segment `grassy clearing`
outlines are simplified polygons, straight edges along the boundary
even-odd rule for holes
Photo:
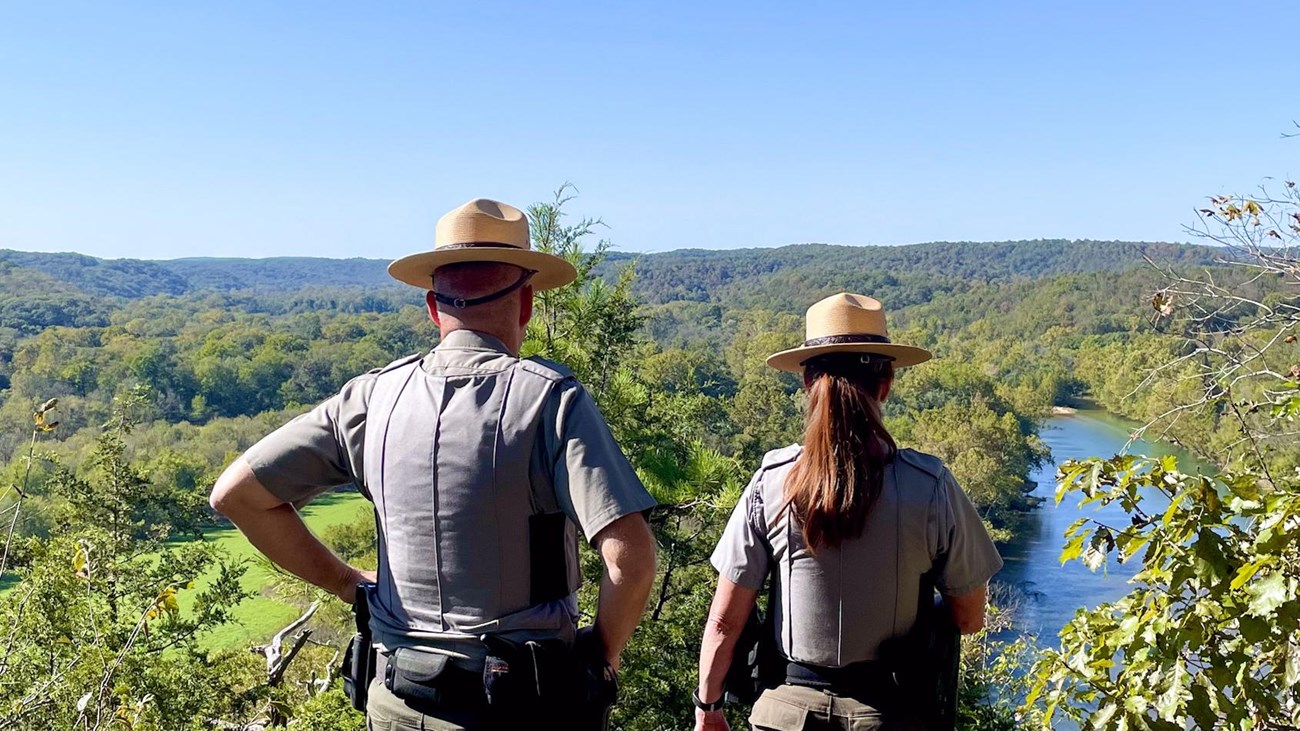
[[[210,531],[206,539],[223,549],[231,559],[247,561],[247,570],[242,580],[243,587],[254,593],[253,597],[242,602],[236,610],[236,622],[223,626],[205,635],[204,642],[210,648],[244,647],[268,642],[273,634],[297,617],[299,609],[269,596],[267,589],[281,577],[271,566],[235,528]],[[336,492],[322,496],[303,509],[302,513],[309,527],[317,533],[331,526],[349,523],[371,514],[371,504],[358,492]],[[208,575],[197,582],[195,591],[180,592],[181,610],[188,610],[188,604],[198,589],[209,584],[213,577]]]

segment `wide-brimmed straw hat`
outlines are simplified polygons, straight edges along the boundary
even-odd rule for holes
[[[854,353],[875,355],[891,359],[895,368],[912,366],[929,360],[933,355],[923,348],[891,342],[888,336],[885,314],[881,303],[873,298],[858,294],[840,293],[824,299],[812,305],[806,312],[806,340],[801,346],[771,355],[766,361],[767,365],[780,370],[799,373],[810,358],[831,353]]]
[[[522,211],[510,205],[489,199],[479,198],[468,202],[443,216],[437,223],[433,250],[414,254],[393,261],[388,267],[389,274],[401,282],[427,290],[433,289],[433,273],[439,267],[462,262],[494,262],[515,265],[534,273],[528,281],[537,292],[570,284],[578,276],[575,267],[560,256],[531,250],[528,220]]]

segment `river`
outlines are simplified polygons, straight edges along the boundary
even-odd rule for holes
[[[1030,476],[1038,485],[1032,494],[1045,500],[1029,517],[1016,540],[1001,548],[1006,565],[993,581],[1020,589],[1024,599],[1015,609],[1016,625],[1037,638],[1039,645],[1056,645],[1059,631],[1080,607],[1093,607],[1127,594],[1127,582],[1139,567],[1136,561],[1121,565],[1111,557],[1104,571],[1091,572],[1078,560],[1062,566],[1059,561],[1064,532],[1076,519],[1088,515],[1102,519],[1119,516],[1119,523],[1124,525],[1123,513],[1116,505],[1100,510],[1077,508],[1078,498],[1070,495],[1057,507],[1054,497],[1056,465],[1066,460],[1096,456],[1109,457],[1121,452],[1136,424],[1099,410],[1082,410],[1075,414],[1054,416],[1044,425],[1040,435],[1053,452],[1049,464]],[[1137,454],[1156,455],[1175,454],[1181,470],[1190,472],[1211,469],[1186,452],[1162,443],[1138,440],[1127,451]]]

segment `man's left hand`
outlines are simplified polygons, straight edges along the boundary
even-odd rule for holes
[[[346,604],[351,605],[355,603],[357,588],[362,583],[374,583],[377,579],[376,571],[363,570],[350,567],[351,571],[345,581],[332,592]]]
[[[695,727],[695,731],[730,731],[730,727],[723,710],[711,711],[705,711],[697,708],[695,712],[696,718]]]

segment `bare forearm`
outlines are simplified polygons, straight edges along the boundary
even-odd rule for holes
[[[713,601],[708,607],[708,619],[705,625],[705,634],[699,642],[699,697],[706,702],[717,701],[723,694],[723,683],[727,676],[727,670],[736,654],[736,644],[758,597],[758,589],[749,589],[728,579],[719,578]]]
[[[722,695],[725,677],[734,656],[739,630],[723,627],[710,616],[702,640],[699,667],[700,677],[698,691],[699,697],[711,703]]]
[[[713,702],[722,696],[726,673],[732,662],[739,637],[747,622],[757,597],[757,590],[747,588],[721,577],[710,608],[701,644],[701,652],[699,664],[700,681],[697,691],[702,701]]]
[[[347,594],[353,586],[361,580],[360,574],[336,555],[311,533],[293,506],[286,504],[268,510],[229,514],[231,520],[257,549],[274,563],[300,579],[338,595]]]
[[[597,607],[595,627],[608,661],[617,669],[619,656],[628,643],[643,613],[655,578],[656,550],[654,539],[644,519],[639,515],[631,515],[617,520],[598,534],[595,542],[605,566]]]
[[[615,582],[607,571],[602,581],[595,622],[595,628],[601,639],[608,661],[617,669],[619,656],[628,643],[643,614],[653,581],[653,573],[648,573],[644,580]]]
[[[346,601],[352,601],[356,584],[366,576],[341,560],[312,534],[294,507],[277,498],[262,485],[248,465],[240,458],[230,465],[219,478],[210,499],[212,507],[229,518],[257,550],[286,571],[310,583],[330,591]]]

